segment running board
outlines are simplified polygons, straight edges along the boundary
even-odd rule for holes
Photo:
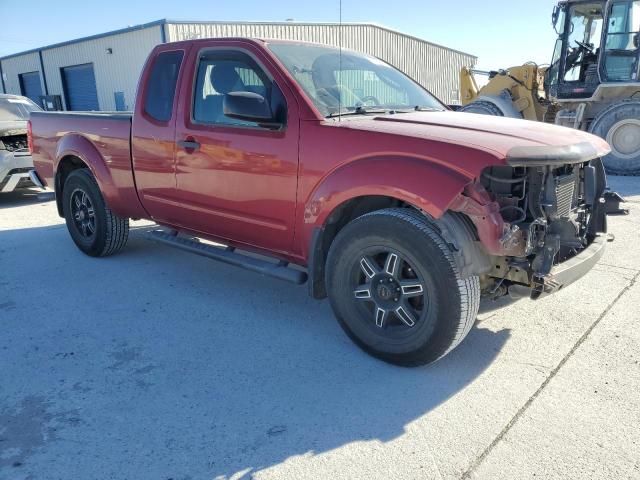
[[[264,260],[237,253],[233,247],[217,247],[186,238],[181,237],[161,230],[155,230],[148,233],[150,237],[154,241],[174,247],[187,252],[202,256],[264,275],[272,277],[299,285],[304,284],[307,280],[307,273],[289,267],[287,262],[281,261],[274,263]]]

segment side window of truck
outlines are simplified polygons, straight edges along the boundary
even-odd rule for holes
[[[247,126],[258,127],[256,123],[231,118],[224,115],[223,104],[225,95],[231,92],[255,92],[271,102],[272,94],[272,82],[251,57],[241,52],[225,52],[221,51],[207,53],[201,56],[199,61],[193,103],[193,121],[200,123]]]
[[[171,119],[178,75],[183,57],[183,51],[173,51],[171,52],[164,52],[157,55],[147,82],[144,106],[145,113],[154,119],[161,122],[166,122]]]

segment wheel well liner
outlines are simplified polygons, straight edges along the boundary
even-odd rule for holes
[[[321,299],[326,298],[327,294],[325,284],[325,266],[327,257],[331,244],[341,229],[351,221],[367,213],[396,206],[401,206],[404,202],[391,197],[374,195],[353,198],[338,206],[329,216],[323,226],[314,228],[309,249],[308,269],[309,277],[309,292],[312,298]]]
[[[64,184],[68,176],[72,171],[83,168],[89,168],[87,164],[77,156],[71,155],[67,155],[60,160],[55,175],[54,186],[56,194],[56,204],[59,216],[62,217],[64,216],[62,201]]]

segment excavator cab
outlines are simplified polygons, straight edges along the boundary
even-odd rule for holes
[[[588,98],[592,96],[600,83],[598,69],[599,57],[601,50],[600,45],[603,31],[605,2],[581,2],[579,3],[563,3],[558,6],[559,10],[554,16],[556,22],[554,26],[559,35],[557,40],[551,67],[549,71],[549,95],[558,98]]]
[[[481,88],[471,81],[471,69],[463,69],[460,76],[461,111],[542,121],[590,132],[605,139],[611,147],[612,152],[603,159],[607,171],[612,174],[640,176],[640,0],[562,0],[557,5],[552,14],[553,25],[558,35],[551,63],[546,70],[532,63],[502,71]],[[538,90],[543,82],[542,94]]]
[[[549,96],[559,99],[579,99],[592,97],[601,84],[615,82],[638,82],[638,71],[640,63],[640,1],[619,0],[615,1],[572,1],[559,3],[553,14],[553,23],[558,35],[551,66],[548,71],[547,85]]]

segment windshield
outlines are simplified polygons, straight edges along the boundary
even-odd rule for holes
[[[0,98],[0,121],[12,121],[29,120],[30,112],[41,110],[38,106],[30,100],[26,98]]]
[[[638,57],[640,53],[640,0],[619,2],[611,4],[608,20],[607,36],[605,42],[603,67],[604,78],[608,81],[636,81],[638,77]]]
[[[390,65],[374,57],[350,51],[340,52],[335,48],[302,44],[275,43],[269,45],[270,50],[276,55],[310,98],[321,113],[328,117],[348,113],[384,112],[389,111],[424,109],[444,110],[443,105],[432,95],[408,77]]]
[[[599,46],[604,22],[602,4],[601,2],[594,3],[580,4],[571,7],[569,29],[567,43],[567,49],[564,81],[585,81],[586,71],[589,65],[597,64],[597,50]]]

